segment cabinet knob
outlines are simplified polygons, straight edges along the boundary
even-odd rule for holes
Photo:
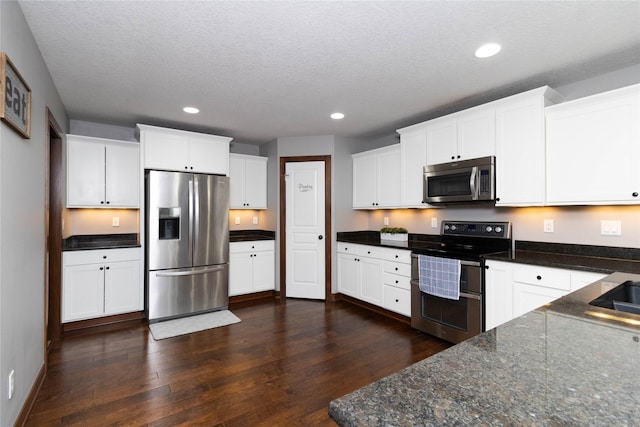
[[[396,254],[395,257],[396,259],[400,256]]]
[[[191,166],[190,169],[193,170],[193,166]]]
[[[185,170],[188,170],[188,166],[185,166]]]
[[[106,270],[109,270],[111,268],[108,266],[107,265]]]
[[[395,267],[395,270],[398,271],[398,267]]]
[[[100,201],[100,204],[104,204],[104,201]]]
[[[634,197],[638,197],[639,193],[637,192],[633,192],[632,195]]]
[[[497,202],[501,200],[500,199],[498,196],[496,199]]]
[[[396,299],[395,302],[398,303],[399,301],[399,299]]]
[[[106,259],[108,257],[105,255],[103,255],[103,259]]]
[[[103,269],[104,271],[104,267],[100,267],[101,272]]]
[[[398,284],[399,282],[400,281],[396,280],[395,283]]]
[[[541,280],[543,278],[539,275],[537,275],[536,278],[537,280]]]
[[[110,204],[110,201],[107,201],[106,204]]]

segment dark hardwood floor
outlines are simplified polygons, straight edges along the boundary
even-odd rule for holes
[[[334,425],[327,413],[330,401],[449,347],[448,343],[413,330],[407,325],[344,302],[329,303],[289,299],[285,304],[268,300],[231,305],[231,310],[242,319],[242,323],[156,342],[144,325],[108,332],[66,337],[50,350],[48,374],[27,421],[26,426],[50,426],[145,425],[154,426],[203,425],[210,426],[297,425]]]

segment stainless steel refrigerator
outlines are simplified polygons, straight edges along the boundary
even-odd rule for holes
[[[146,249],[146,311],[150,322],[228,308],[229,214],[229,178],[224,176],[158,171],[147,171],[145,175],[146,191],[146,219],[145,223]]]

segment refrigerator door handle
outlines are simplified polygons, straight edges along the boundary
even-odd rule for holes
[[[194,213],[192,230],[193,236],[193,244],[192,248],[198,248],[198,237],[200,233],[200,194],[199,181],[197,176],[194,176],[193,183],[193,197],[192,201]],[[195,252],[194,254],[194,260],[195,258]]]
[[[188,242],[190,255],[193,250],[193,240],[194,232],[193,228],[194,220],[194,205],[193,201],[194,195],[194,187],[193,189],[194,182],[192,178],[188,182],[188,199],[189,219],[189,223]]]
[[[220,271],[225,269],[225,266],[220,266],[210,267],[197,270],[179,271],[172,271],[168,272],[160,271],[154,273],[158,277],[168,277],[185,276],[203,274]]]

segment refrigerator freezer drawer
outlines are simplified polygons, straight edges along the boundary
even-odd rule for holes
[[[148,271],[148,292],[147,297],[148,317],[150,322],[204,312],[224,309],[228,308],[228,263],[210,266],[180,269],[153,271]]]

